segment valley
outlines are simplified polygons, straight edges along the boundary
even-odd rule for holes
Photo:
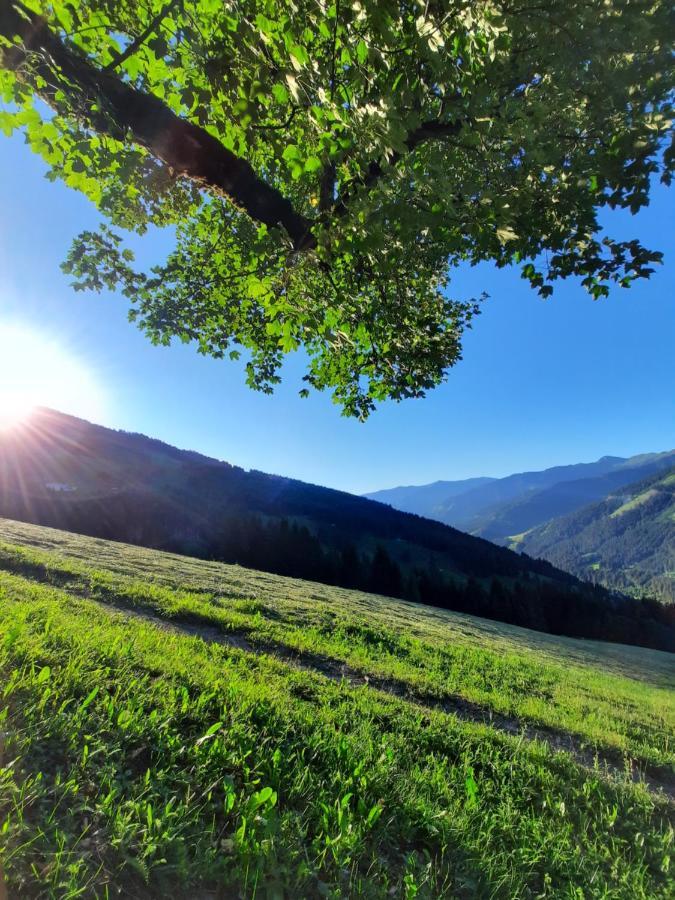
[[[634,596],[653,596],[666,603],[675,604],[675,466],[646,480],[625,486],[611,493],[599,503],[593,504],[520,535],[511,545],[535,556],[541,556],[584,579],[601,583]]]
[[[675,522],[672,497],[675,468],[675,451],[621,458],[607,456],[594,463],[567,466],[509,476],[501,479],[482,478],[379,491],[365,496],[442,521],[538,559],[544,559],[584,580],[639,597],[652,597],[669,603],[675,600]]]

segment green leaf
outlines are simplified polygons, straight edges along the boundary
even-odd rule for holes
[[[265,805],[271,808],[276,805],[277,799],[277,793],[270,787],[265,787],[252,796],[252,801],[255,809]]]
[[[122,709],[119,713],[117,717],[117,726],[124,730],[132,723],[133,717],[131,711],[127,709]]]
[[[465,787],[467,798],[467,806],[473,806],[477,804],[478,786],[476,781],[475,781],[473,769],[470,768],[467,776],[465,780]]]
[[[253,299],[257,299],[269,293],[269,288],[266,282],[256,278],[250,278],[247,282],[246,288],[248,296]]]
[[[10,137],[18,124],[14,114],[0,109],[0,129],[6,136]]]
[[[223,721],[218,721],[211,726],[202,737],[197,740],[195,746],[201,746],[205,742],[212,738],[222,729],[223,725]]]
[[[290,162],[301,159],[300,151],[298,147],[292,144],[287,145],[282,154],[283,159]]]
[[[86,710],[91,704],[99,693],[99,688],[97,685],[88,695],[84,701],[80,705],[79,710],[82,711]]]
[[[296,60],[299,66],[303,67],[309,64],[310,59],[306,49],[301,44],[294,44],[289,51],[291,57]]]
[[[324,167],[320,158],[315,156],[311,156],[305,160],[304,167],[304,171],[311,174],[320,170]]]
[[[384,805],[380,802],[371,808],[367,816],[367,824],[370,828],[377,822],[383,813]]]
[[[281,84],[277,83],[272,86],[272,94],[276,102],[280,104],[284,104],[288,102],[289,98],[288,90]]]

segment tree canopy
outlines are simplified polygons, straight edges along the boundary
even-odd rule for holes
[[[64,264],[80,289],[119,288],[131,301],[131,316],[155,342],[195,341],[203,354],[245,356],[248,382],[271,391],[285,354],[302,347],[309,361],[303,390],[329,388],[346,413],[364,418],[380,399],[419,396],[440,382],[460,356],[462,333],[478,310],[478,302],[449,296],[450,273],[462,262],[520,266],[522,275],[544,297],[560,277],[577,276],[595,299],[648,274],[661,255],[635,241],[617,241],[601,234],[598,215],[604,207],[638,210],[648,203],[650,185],[658,178],[669,184],[675,159],[672,140],[674,14],[670,3],[657,0],[376,0],[133,0],[0,0],[0,126],[7,133],[23,128],[29,145],[49,164],[49,175],[86,194],[104,216],[100,229],[78,235]],[[137,271],[122,231],[144,233],[150,226],[173,227],[176,245],[165,261],[148,272]]]

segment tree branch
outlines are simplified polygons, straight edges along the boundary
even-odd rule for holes
[[[93,129],[125,142],[131,139],[169,166],[177,174],[225,196],[254,220],[270,227],[283,226],[292,240],[296,251],[314,247],[311,221],[296,211],[288,199],[258,176],[248,162],[235,155],[204,129],[177,116],[159,98],[131,87],[115,74],[98,69],[84,56],[69,47],[51,31],[44,20],[18,2],[0,0],[0,35],[14,46],[1,50],[4,64],[16,68],[24,65],[47,84],[34,90],[54,109],[63,111],[63,103],[56,95],[63,93],[73,106],[68,111],[77,115]]]
[[[114,59],[107,65],[103,67],[102,72],[107,72],[112,70],[120,65],[137,51],[157,28],[170,12],[179,0],[170,0],[160,11],[149,24],[145,30],[135,39],[129,45],[121,54],[116,55]]]
[[[255,130],[265,131],[278,130],[287,130],[290,126],[301,107],[297,106],[294,106],[286,121],[282,123],[274,124],[265,123],[251,124],[250,127]]]
[[[404,142],[409,152],[421,144],[430,140],[440,140],[458,134],[464,124],[463,120],[459,119],[449,122],[441,122],[434,120],[424,122],[410,133]],[[350,203],[357,189],[364,187],[368,188],[375,184],[383,175],[385,170],[385,163],[381,161],[373,161],[367,167],[363,175],[353,181],[348,191],[337,199],[333,207],[333,213],[338,216],[346,215]],[[387,165],[395,165],[403,158],[404,154],[395,152],[387,161]]]
[[[319,202],[318,207],[320,212],[324,212],[330,210],[334,202],[334,198],[336,171],[336,167],[334,163],[329,163],[324,166],[320,182],[319,193]]]
[[[424,122],[416,129],[410,133],[405,142],[408,150],[412,150],[417,146],[422,143],[429,140],[439,140],[457,135],[465,123],[464,120],[459,119],[448,122],[442,122],[435,120]]]

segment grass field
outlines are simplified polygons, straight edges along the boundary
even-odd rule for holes
[[[675,890],[670,862],[675,818],[675,656],[639,648],[558,638],[442,610],[0,520],[0,729],[4,735],[0,773],[0,860],[11,897],[338,897],[671,898]]]

